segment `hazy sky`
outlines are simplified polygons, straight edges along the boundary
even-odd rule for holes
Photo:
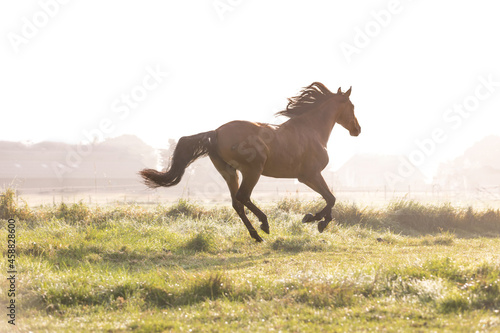
[[[495,1],[297,1],[229,0],[179,1],[151,0],[147,1],[41,0],[37,1],[1,1],[0,6],[0,26],[2,38],[0,45],[0,106],[2,117],[0,140],[37,142],[45,140],[80,142],[93,134],[112,137],[124,134],[134,134],[155,147],[165,147],[169,139],[213,129],[230,120],[239,119],[280,123],[272,115],[286,106],[286,100],[312,81],[321,81],[332,90],[354,88],[351,96],[362,131],[358,138],[351,137],[341,126],[335,127],[328,146],[333,167],[337,168],[355,153],[401,154],[414,161],[423,172],[429,174],[439,162],[461,155],[464,150],[487,135],[500,134],[500,33],[499,6]]]

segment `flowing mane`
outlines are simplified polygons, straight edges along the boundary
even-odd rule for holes
[[[285,110],[276,113],[276,115],[281,116],[285,116],[291,118],[298,116],[307,112],[314,108],[330,97],[335,95],[325,87],[322,83],[318,82],[313,82],[312,84],[306,87],[302,90],[300,94],[294,97],[288,98],[288,104]]]

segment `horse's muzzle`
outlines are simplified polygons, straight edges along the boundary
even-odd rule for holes
[[[349,131],[350,135],[353,136],[357,137],[361,132],[361,127],[359,127],[355,129]]]

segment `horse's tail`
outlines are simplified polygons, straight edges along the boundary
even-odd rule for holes
[[[139,172],[143,179],[145,184],[150,188],[167,187],[175,185],[179,183],[187,167],[198,158],[208,155],[213,149],[215,145],[215,131],[211,131],[189,136],[181,137],[178,142],[174,151],[170,166],[166,172],[159,172],[153,169],[145,169]]]

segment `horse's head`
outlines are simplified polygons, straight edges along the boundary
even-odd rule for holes
[[[348,130],[351,136],[357,136],[361,133],[361,128],[356,117],[354,113],[354,106],[349,98],[351,93],[352,87],[346,92],[342,93],[340,87],[337,92],[339,112],[338,117],[336,122]]]

